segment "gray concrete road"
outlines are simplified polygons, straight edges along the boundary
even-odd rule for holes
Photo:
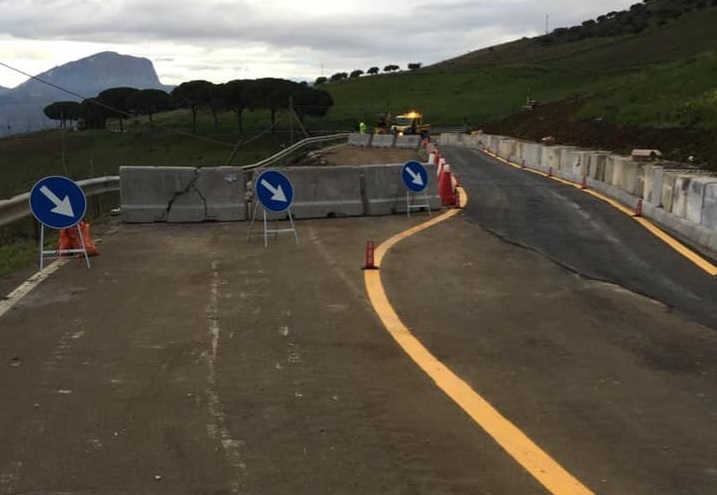
[[[64,267],[0,320],[0,494],[318,494],[542,494],[549,493],[509,456],[405,356],[381,325],[366,296],[361,269],[367,239],[381,241],[421,220],[392,217],[298,222],[300,245],[284,234],[264,249],[259,243],[245,244],[245,224],[124,226],[106,237],[90,271],[77,261]],[[717,492],[717,339],[715,332],[654,301],[611,285],[581,277],[537,253],[504,242],[479,226],[464,214],[401,242],[387,255],[380,270],[391,302],[412,331],[439,357],[596,494],[705,494]]]

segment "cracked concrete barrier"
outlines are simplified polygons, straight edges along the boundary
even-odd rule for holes
[[[206,215],[205,210],[206,206],[204,200],[194,187],[199,177],[198,168],[192,167],[120,167],[120,192],[121,214],[123,222],[132,223],[145,223],[179,221],[200,222],[204,220]]]
[[[362,167],[362,194],[365,204],[365,211],[367,216],[386,215],[397,213],[405,213],[407,209],[406,195],[407,191],[401,176],[401,171],[404,164],[391,164],[387,165],[369,165]],[[438,191],[436,175],[437,166],[424,163],[423,165],[428,173],[429,183],[426,190],[427,198],[432,210],[438,210],[442,207]],[[413,199],[414,204],[424,202],[423,194],[417,194]]]
[[[121,217],[124,223],[151,223],[158,222],[181,223],[212,221],[227,221],[244,220],[246,216],[244,201],[245,181],[239,168],[233,167],[197,168],[193,167],[120,167],[120,178]]]
[[[281,170],[290,180],[294,189],[294,200],[291,207],[292,216],[296,219],[362,216],[364,212],[364,204],[361,194],[361,188],[360,167],[348,166],[312,166],[307,167],[289,167]]]

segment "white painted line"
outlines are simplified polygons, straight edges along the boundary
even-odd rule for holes
[[[58,259],[40,271],[31,276],[30,278],[6,296],[6,300],[0,300],[0,317],[15,306],[19,301],[29,293],[43,281],[50,277],[53,274],[69,260],[65,259]]]

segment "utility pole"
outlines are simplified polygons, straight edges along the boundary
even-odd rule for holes
[[[549,14],[546,14],[545,23],[545,34],[548,35],[549,33],[549,18],[550,18]]]

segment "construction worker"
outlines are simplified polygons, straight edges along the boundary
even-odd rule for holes
[[[366,132],[366,125],[362,120],[359,125],[359,130],[361,134],[365,134]]]

